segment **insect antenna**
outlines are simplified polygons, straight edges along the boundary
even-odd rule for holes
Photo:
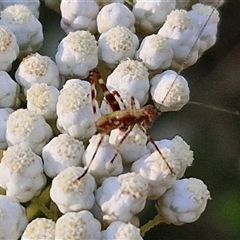
[[[236,111],[227,109],[221,108],[211,105],[207,105],[203,103],[192,101],[190,102],[189,103],[189,104],[194,105],[196,105],[202,107],[207,108],[214,111],[222,112],[233,115],[240,117],[240,111]]]
[[[195,47],[203,32],[210,20],[220,3],[221,1],[222,0],[218,0],[212,10],[208,17],[203,26],[200,30],[196,38],[196,39],[193,44],[186,57],[182,63],[180,67],[177,72],[177,74],[174,80],[171,84],[168,90],[161,103],[160,104],[159,109],[160,109],[170,92],[178,77],[184,69]]]
[[[219,1],[216,3],[208,17],[203,26],[199,32],[196,38],[196,39],[191,47],[191,48],[185,58],[177,72],[177,74],[170,86],[166,94],[162,100],[159,107],[158,106],[157,110],[159,113],[160,116],[161,112],[161,107],[164,103],[171,90],[173,86],[177,80],[178,76],[179,76],[186,66],[189,59],[197,43],[203,32],[210,20],[216,9],[219,5],[221,0],[217,0]],[[171,172],[173,174],[175,174],[170,165],[161,151],[156,144],[154,140],[145,130],[141,124],[138,124],[139,128],[147,135],[149,143],[150,142],[151,142],[160,155]]]
[[[115,96],[119,97],[121,103],[124,103],[119,93],[116,91],[112,93],[109,91],[105,83],[101,77],[99,72],[96,68],[90,72],[91,94],[92,106],[93,112],[96,119],[96,113],[97,109],[96,102],[96,91],[95,86],[96,80],[98,81],[103,93],[105,99],[113,112],[121,110],[120,106],[115,97]],[[112,158],[111,163],[114,161],[123,142],[127,137],[134,127],[137,124],[141,130],[145,133],[148,139],[154,146],[170,170],[172,174],[175,174],[163,154],[159,149],[153,139],[148,135],[143,127],[142,123],[138,122],[136,118],[136,123],[128,126],[123,121],[123,126],[118,126],[119,130],[123,131],[124,135],[117,145],[116,148],[116,152]],[[192,46],[179,68],[179,69],[175,78],[171,84],[166,94],[161,102],[158,111],[160,115],[161,112],[160,107],[165,101],[178,77],[186,66],[189,59],[195,47],[205,28],[210,20],[216,9],[220,4],[220,0],[218,0],[198,34],[195,41]],[[82,178],[88,171],[90,166],[94,159],[99,148],[103,141],[105,135],[110,132],[104,132],[100,139],[88,165],[85,168],[84,172],[78,179]],[[131,110],[134,110],[136,108],[134,99],[132,96],[131,101]],[[134,112],[131,112],[132,116],[135,116]],[[126,111],[125,103],[123,105]]]

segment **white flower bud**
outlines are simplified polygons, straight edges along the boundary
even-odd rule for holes
[[[136,124],[134,127],[120,146],[119,152],[122,157],[124,162],[127,163],[131,163],[135,161],[149,152],[146,147],[147,140],[147,136]],[[121,130],[117,129],[113,130],[112,130],[110,135],[109,142],[117,147],[122,138],[125,136],[126,132],[122,132]]]
[[[135,0],[134,3],[132,11],[136,19],[136,27],[139,32],[144,35],[149,34],[155,33],[162,25],[165,21],[168,14],[175,9],[176,1],[174,0],[167,0],[149,1]]]
[[[170,13],[167,17],[167,19],[163,26],[162,26],[158,32],[158,34],[168,38],[169,44],[173,51],[173,59],[171,65],[171,69],[179,70],[181,68],[185,68],[194,64],[198,60],[199,42],[198,36],[195,35],[195,29],[191,20],[186,10],[175,10]],[[192,53],[189,55],[190,51]]]
[[[149,184],[149,188],[148,197],[150,199],[156,199],[160,197],[167,189],[171,187],[176,179],[176,174],[174,173],[179,171],[179,164],[175,162],[170,162],[170,160],[165,157],[165,153],[161,151],[161,152],[164,157],[164,160],[157,150],[156,149],[152,154],[148,154],[142,157],[138,160],[134,162],[131,168],[131,171],[138,173],[147,180],[148,180]]]
[[[100,222],[96,219],[94,217],[89,211],[83,210],[85,211],[75,212],[70,212],[65,214],[58,219],[56,223],[56,228],[55,239],[68,240],[101,240],[101,226]]]
[[[31,54],[26,57],[23,59],[15,73],[15,77],[17,82],[22,86],[25,94],[26,96],[26,91],[30,88],[32,84],[37,83],[44,83],[50,86],[53,86],[57,88],[60,86],[61,80],[58,69],[55,63],[47,56],[43,56],[37,53],[33,54]]]
[[[201,31],[201,35],[199,40],[200,42],[199,51],[199,55],[200,57],[203,53],[205,51],[214,45],[216,41],[217,29],[219,20],[220,20],[219,16],[219,12],[215,9],[213,12],[213,7],[211,6],[204,5],[199,3],[192,6],[192,10],[188,12],[188,15],[191,19],[195,28],[196,34],[197,37]],[[206,24],[206,20],[207,22],[208,20],[207,25]],[[202,31],[203,27],[205,29]],[[211,18],[209,19],[210,14]]]
[[[110,29],[106,32],[101,34],[99,38],[98,45],[99,43],[99,55],[100,59],[107,63],[108,67],[113,68],[122,61],[127,59],[128,58],[133,58],[135,54],[138,47],[139,43],[138,37],[129,30],[128,28],[120,26],[116,26],[116,27]]]
[[[136,173],[127,173],[117,176],[119,177],[110,177],[105,179],[100,187],[96,190],[96,202],[100,207],[103,214],[103,220],[109,223],[117,220],[125,222],[129,222],[135,214],[139,213],[143,209],[145,205],[148,192],[148,181],[141,176],[140,174]]]
[[[36,154],[41,155],[42,149],[51,138],[53,134],[51,127],[46,122],[44,118],[40,115],[38,115],[26,109],[19,109],[13,112],[8,118],[7,123],[6,138],[8,145],[12,145],[19,144],[24,142],[27,143]]]
[[[46,120],[52,119],[56,119],[57,115],[56,114],[56,106],[58,99],[59,94],[60,94],[58,89],[57,88],[53,86],[49,86],[45,83],[34,83],[27,91],[27,108],[34,113],[42,115]]]
[[[7,27],[15,34],[20,51],[20,58],[38,50],[41,46],[43,42],[43,32],[41,23],[38,20],[32,13],[28,6],[15,4],[9,6],[1,12],[0,24]]]
[[[60,74],[66,77],[70,77],[74,76],[75,77],[86,78],[88,75],[90,70],[97,66],[98,62],[98,48],[97,43],[94,36],[90,32],[82,30],[82,31],[71,32],[64,38],[62,40],[58,46],[57,52],[55,56],[56,63],[59,69]]]
[[[62,29],[67,33],[72,32],[79,30],[85,30],[90,32],[94,35],[97,31],[97,24],[96,20],[99,10],[99,8],[97,4],[94,0],[87,0],[89,1],[81,0],[62,0],[60,5],[61,15],[62,15],[61,24]]]
[[[189,100],[190,96],[190,92],[189,90],[188,83],[184,77],[171,70],[167,70],[160,74],[155,75],[150,81],[151,85],[150,91],[152,99],[156,108],[163,112],[170,111],[177,111],[181,109],[184,105],[186,105]]]
[[[173,56],[173,52],[166,38],[160,35],[154,35],[156,34],[145,37],[143,40],[138,51],[136,53],[136,58],[143,61],[147,68],[151,70],[160,70],[167,69],[171,64]]]
[[[0,149],[6,149],[8,145],[6,139],[6,123],[8,118],[13,111],[13,109],[9,108],[3,108],[1,109],[0,110]]]
[[[0,186],[5,189],[8,196],[12,196],[21,202],[26,202],[30,200],[35,196],[39,194],[41,190],[45,185],[46,181],[46,177],[43,173],[43,168],[42,159],[32,151],[30,147],[25,144],[20,144],[9,147],[5,152],[0,164]]]
[[[28,223],[27,217],[26,216],[25,209],[15,198],[7,196],[1,195],[0,196],[0,239],[5,239],[18,240],[22,234]]]
[[[181,225],[185,223],[190,223],[196,221],[200,216],[206,207],[207,202],[210,198],[210,194],[206,186],[203,181],[195,178],[176,180],[172,187],[166,191],[164,195],[158,200],[158,209],[159,213],[162,217],[166,223],[171,223],[175,225]]]
[[[0,71],[0,90],[1,88],[0,95],[0,108],[12,108],[14,109],[19,107],[20,103],[19,95],[20,91],[19,85],[11,78],[9,74],[4,71]]]
[[[53,220],[45,218],[36,218],[28,224],[21,238],[21,240],[25,240],[40,239],[54,240],[55,238],[55,223]]]
[[[96,184],[94,179],[91,175],[87,173],[82,177],[81,177],[84,172],[84,168],[72,166],[62,171],[53,179],[52,184],[50,191],[50,196],[52,200],[56,203],[59,209],[62,213],[66,213],[72,211],[88,210],[91,209],[94,203],[95,199],[93,192],[94,192],[96,188]]]
[[[129,95],[133,96],[137,99],[141,106],[142,106],[147,102],[148,98],[148,93],[150,84],[149,83],[149,74],[147,69],[142,62],[135,60],[128,59],[128,60],[121,62],[108,77],[106,83],[107,87],[111,90],[116,90],[122,92],[127,92],[130,94]]]
[[[84,151],[84,146],[82,142],[78,140],[67,134],[60,134],[43,147],[42,155],[44,163],[44,173],[51,178],[55,177],[55,176],[68,167],[73,166],[79,166],[82,162],[82,158]]]
[[[177,173],[175,169],[175,172],[173,172],[177,175],[177,179],[181,178],[184,174],[187,167],[192,165],[193,159],[193,151],[190,150],[190,146],[179,136],[175,136],[172,140],[164,139],[159,141],[155,141],[156,144],[160,150],[169,161],[175,163],[173,162],[177,162],[180,164],[180,168]],[[156,151],[156,148],[149,142],[147,146],[148,149],[152,152]]]
[[[96,132],[95,119],[93,112],[91,100],[90,83],[86,81],[84,81],[77,79],[69,79],[66,83],[60,93],[57,104],[57,117],[58,115],[57,123],[57,127],[61,133],[67,133],[73,137],[81,140],[88,139]],[[95,101],[97,107],[96,112],[98,118],[100,115],[98,105],[99,104]]]
[[[101,33],[107,32],[109,30],[117,26],[122,26],[127,28],[133,32],[134,34],[135,30],[135,25],[134,27],[135,22],[135,18],[133,14],[124,4],[120,3],[110,3],[103,7],[100,11],[97,17],[97,22],[98,32]]]
[[[143,240],[140,233],[140,229],[136,227],[130,223],[126,223],[119,221],[114,221],[108,226],[106,230],[102,231],[102,239],[107,240],[114,240],[112,239],[119,240],[124,240],[122,239],[129,240]]]
[[[1,26],[0,27],[0,70],[3,71],[8,71],[10,70],[12,66],[12,62],[18,57],[19,51],[19,47],[17,43],[17,40],[15,36],[7,27]]]
[[[3,9],[4,9],[11,5],[19,4],[27,6],[29,8],[36,18],[40,17],[39,16],[39,10],[40,4],[40,0],[1,0],[1,5]]]

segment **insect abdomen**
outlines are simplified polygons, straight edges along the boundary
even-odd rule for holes
[[[104,131],[105,133],[107,128],[107,132],[109,132],[114,129],[119,128],[123,128],[126,126],[128,127],[138,123],[142,122],[142,109],[131,109],[127,110],[121,110],[113,112],[103,116],[96,121],[96,126],[98,131],[102,132]]]

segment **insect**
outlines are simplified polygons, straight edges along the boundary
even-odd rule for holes
[[[162,112],[155,108],[151,105],[147,105],[139,109],[136,108],[133,96],[131,99],[131,109],[121,109],[114,95],[117,95],[120,100],[124,106],[124,103],[120,95],[117,91],[110,92],[106,86],[97,69],[93,69],[90,74],[91,90],[92,101],[93,113],[96,114],[95,97],[95,84],[97,79],[103,92],[103,94],[112,111],[112,112],[103,116],[96,120],[95,124],[96,124],[97,131],[103,134],[100,139],[98,143],[95,151],[87,167],[82,175],[83,176],[85,175],[91,163],[94,159],[97,153],[98,149],[102,142],[105,134],[109,134],[113,130],[118,128],[121,131],[125,133],[123,137],[117,146],[116,154],[112,157],[111,162],[112,163],[116,157],[119,149],[121,145],[136,124],[144,132],[152,127],[152,125]],[[147,134],[148,138],[159,152],[169,169],[173,173],[172,169],[156,145],[153,139],[148,135]]]
[[[174,172],[162,153],[157,146],[151,136],[146,133],[146,130],[150,129],[157,118],[161,115],[161,111],[150,104],[138,109],[135,105],[133,96],[131,99],[131,109],[121,109],[115,97],[117,95],[121,102],[124,102],[117,91],[110,92],[104,82],[96,68],[90,72],[91,93],[93,113],[96,114],[96,109],[95,102],[96,96],[95,91],[96,93],[95,86],[97,80],[99,83],[104,96],[107,103],[111,108],[112,112],[103,116],[96,120],[95,124],[98,132],[103,134],[99,141],[90,161],[86,167],[84,173],[80,177],[80,178],[84,176],[87,172],[96,155],[99,148],[104,138],[104,135],[109,134],[112,130],[117,129],[125,133],[122,138],[119,142],[116,148],[116,153],[111,160],[111,164],[113,162],[121,145],[126,138],[132,130],[135,125],[136,125],[147,135],[148,139],[154,146],[159,153],[166,165],[169,169],[172,174],[176,174]],[[215,9],[213,9],[207,20],[203,26],[196,39],[193,45],[185,59],[177,72],[177,75],[175,79],[172,83],[161,104],[162,105],[170,92],[175,82],[187,63],[198,40],[202,34]]]

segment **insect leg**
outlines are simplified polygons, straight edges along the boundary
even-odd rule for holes
[[[121,96],[117,90],[115,90],[111,93],[115,96],[117,96],[122,105],[123,105],[124,109],[128,109],[127,108]]]
[[[167,161],[163,154],[160,150],[156,144],[154,140],[143,128],[141,124],[138,124],[139,128],[147,135],[148,141],[152,143],[155,148],[158,152],[161,157],[169,169],[172,174],[175,175],[175,174],[171,167]]]
[[[105,135],[106,134],[102,134],[100,139],[94,152],[91,158],[91,159],[88,164],[85,168],[83,173],[78,179],[78,180],[85,176],[89,169],[91,164],[92,164],[93,161],[102,142],[103,142]]]
[[[91,98],[93,113],[95,117],[95,121],[97,119],[96,114],[97,107],[96,104],[97,100],[96,102],[96,94],[95,79],[95,70],[94,70],[90,72],[90,76],[89,79],[91,86]]]
[[[131,109],[136,109],[136,107],[135,100],[133,96],[131,96]]]
[[[135,125],[133,125],[129,127],[127,131],[126,131],[124,135],[117,145],[115,154],[114,155],[112,159],[111,158],[111,162],[112,164],[115,158],[116,158],[120,148],[123,142],[132,130]]]
[[[93,81],[94,81],[95,84],[96,79],[99,83],[102,90],[104,96],[110,107],[111,107],[112,111],[115,111],[120,110],[120,107],[114,96],[108,89],[99,72],[96,68],[91,71],[92,76],[92,78],[90,74],[90,82]]]

